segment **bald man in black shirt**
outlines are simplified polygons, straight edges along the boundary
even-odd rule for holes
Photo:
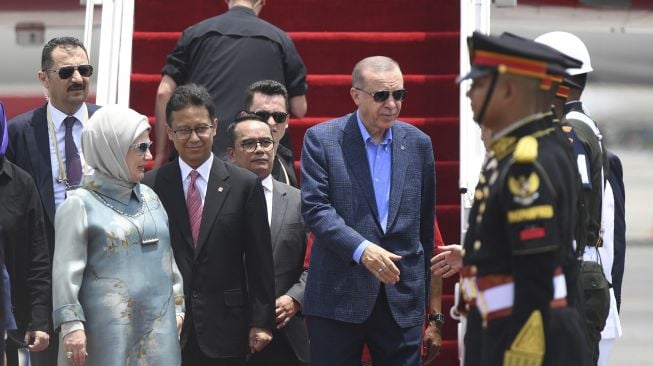
[[[295,117],[300,118],[305,115],[307,107],[305,95],[307,88],[306,81],[306,68],[289,36],[279,28],[259,18],[258,15],[266,0],[228,0],[229,11],[218,16],[204,20],[186,29],[180,38],[174,50],[168,55],[167,63],[162,70],[163,76],[158,89],[155,107],[157,148],[154,165],[156,167],[168,160],[168,146],[165,125],[165,105],[177,86],[191,82],[205,86],[213,98],[218,120],[218,129],[213,146],[214,153],[220,157],[224,157],[227,145],[226,140],[226,130],[242,107],[242,95],[246,88],[255,81],[270,79],[282,83],[289,92],[289,112]]]

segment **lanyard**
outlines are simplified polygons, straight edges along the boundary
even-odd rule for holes
[[[288,185],[291,185],[291,182],[288,174],[286,169],[284,165],[278,157],[276,157],[279,161],[279,165],[281,169],[285,179],[285,183],[286,181]]]
[[[47,118],[49,135],[54,147],[57,159],[58,165],[58,174],[56,179],[57,183],[64,183],[67,189],[71,188],[68,182],[66,171],[58,146],[58,140],[56,135],[55,128],[51,113],[49,106],[46,107],[47,113]],[[82,106],[84,109],[84,120],[82,123],[83,127],[88,120],[88,111],[85,102]],[[84,159],[82,159],[83,164],[82,168],[82,172],[86,172],[87,170],[86,164]]]

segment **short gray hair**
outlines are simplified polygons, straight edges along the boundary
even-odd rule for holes
[[[397,70],[401,71],[398,63],[394,60],[385,56],[372,56],[363,59],[356,64],[352,73],[352,86],[356,88],[363,88],[365,83],[363,73],[368,70],[378,73]]]

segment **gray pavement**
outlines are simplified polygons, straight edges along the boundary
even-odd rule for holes
[[[653,152],[649,150],[638,150],[632,149],[613,149],[621,158],[624,169],[624,180],[626,192],[626,205],[627,249],[622,294],[622,301],[620,317],[622,322],[623,336],[616,343],[610,361],[609,366],[653,366],[653,288],[652,284],[653,254],[653,207],[649,198],[653,180],[653,171],[651,163],[653,159]]]
[[[653,292],[651,271],[653,262],[653,242],[648,243],[628,246],[626,256],[625,273],[623,282],[621,311],[620,316],[622,324],[623,336],[617,341],[608,365],[620,366],[624,365],[631,366],[653,366]]]

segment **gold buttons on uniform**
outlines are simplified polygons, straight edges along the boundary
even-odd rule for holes
[[[490,177],[489,182],[490,185],[493,185],[497,179],[498,177],[498,172],[496,171],[494,171]]]
[[[479,250],[481,247],[481,242],[478,240],[477,239],[474,243],[474,250]]]

